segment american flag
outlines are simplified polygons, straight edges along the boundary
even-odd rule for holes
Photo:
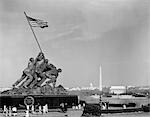
[[[48,23],[47,25],[48,22],[42,21],[44,20],[36,19],[32,18],[28,16],[26,16],[28,21],[29,21],[31,26],[34,27],[38,27],[43,28],[48,27]]]

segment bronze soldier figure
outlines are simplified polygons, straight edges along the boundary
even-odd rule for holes
[[[48,63],[48,59],[45,59],[44,55],[45,54],[40,52],[36,59],[35,60],[35,69],[34,73],[35,71],[34,76],[34,81],[31,83],[29,87],[31,88],[35,86],[36,85],[41,86],[39,85],[38,85],[38,81],[39,83],[42,79],[46,79],[46,77],[43,72],[43,71],[46,67],[46,66]]]
[[[55,88],[56,80],[59,74],[62,70],[61,69],[57,69],[53,64],[48,63],[48,59],[45,59],[44,53],[40,52],[34,61],[34,58],[30,58],[28,63],[28,67],[23,71],[23,75],[22,76],[19,80],[15,82],[13,86],[15,87],[16,86],[23,80],[26,78],[28,78],[19,86],[21,87],[28,88],[32,88],[36,86],[41,86],[44,82],[46,79],[50,79],[45,83],[48,84],[52,83],[53,87],[54,88]]]
[[[26,67],[23,71],[23,73],[20,79],[16,81],[13,85],[14,86],[16,86],[23,80],[27,77],[27,80],[22,83],[21,86],[23,86],[27,87],[27,86],[33,79],[33,75],[32,77],[34,70],[34,58],[30,58],[28,64],[27,69]]]
[[[56,80],[60,72],[61,72],[63,71],[59,68],[58,70],[53,64],[49,64],[47,67],[47,69],[45,73],[47,78],[50,79],[45,83],[49,84],[52,83],[53,87],[54,88],[55,88]]]

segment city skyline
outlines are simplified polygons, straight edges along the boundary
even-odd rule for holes
[[[65,87],[87,86],[92,82],[95,86],[99,87],[99,67],[101,64],[102,68],[103,86],[121,85],[125,86],[128,85],[139,86],[150,85],[150,43],[150,4],[149,0],[112,0],[82,0],[84,1],[76,0],[28,0],[24,1],[16,0],[7,0],[1,1],[0,14],[0,87],[9,87],[17,80],[21,77],[23,69],[26,69],[29,57],[36,57],[39,51],[38,47],[35,41],[31,31],[28,25],[23,12],[25,11],[30,17],[41,19],[48,22],[48,28],[40,29],[34,29],[38,39],[45,54],[46,58],[48,58],[50,63],[54,64],[57,67],[63,69],[57,80],[57,85],[61,84]]]

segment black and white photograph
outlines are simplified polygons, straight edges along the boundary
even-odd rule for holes
[[[150,0],[0,0],[0,117],[150,117]]]

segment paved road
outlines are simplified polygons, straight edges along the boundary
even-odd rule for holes
[[[66,117],[67,114],[67,117],[81,117],[82,111],[78,110],[80,111],[75,111],[71,110],[73,111],[68,111],[67,113],[55,112],[50,112],[46,114],[37,114],[39,113],[35,114],[30,114],[30,117]],[[149,113],[139,112],[141,113],[137,112],[136,112],[134,113],[125,113],[111,114],[104,114],[100,117],[150,117],[150,111]],[[25,117],[25,113],[21,112],[23,113],[17,113],[19,114],[15,117]],[[0,114],[0,117],[4,117],[6,116],[1,113]]]
[[[40,114],[38,113],[34,114],[30,114],[30,117],[66,117],[64,116],[71,117],[80,117],[82,115],[82,111],[80,110],[77,110],[73,111],[67,111],[67,113],[57,112],[49,112],[45,114]],[[23,113],[18,113],[16,117],[25,117],[25,113],[21,112]],[[0,117],[4,117],[6,116],[2,113],[0,113]]]

